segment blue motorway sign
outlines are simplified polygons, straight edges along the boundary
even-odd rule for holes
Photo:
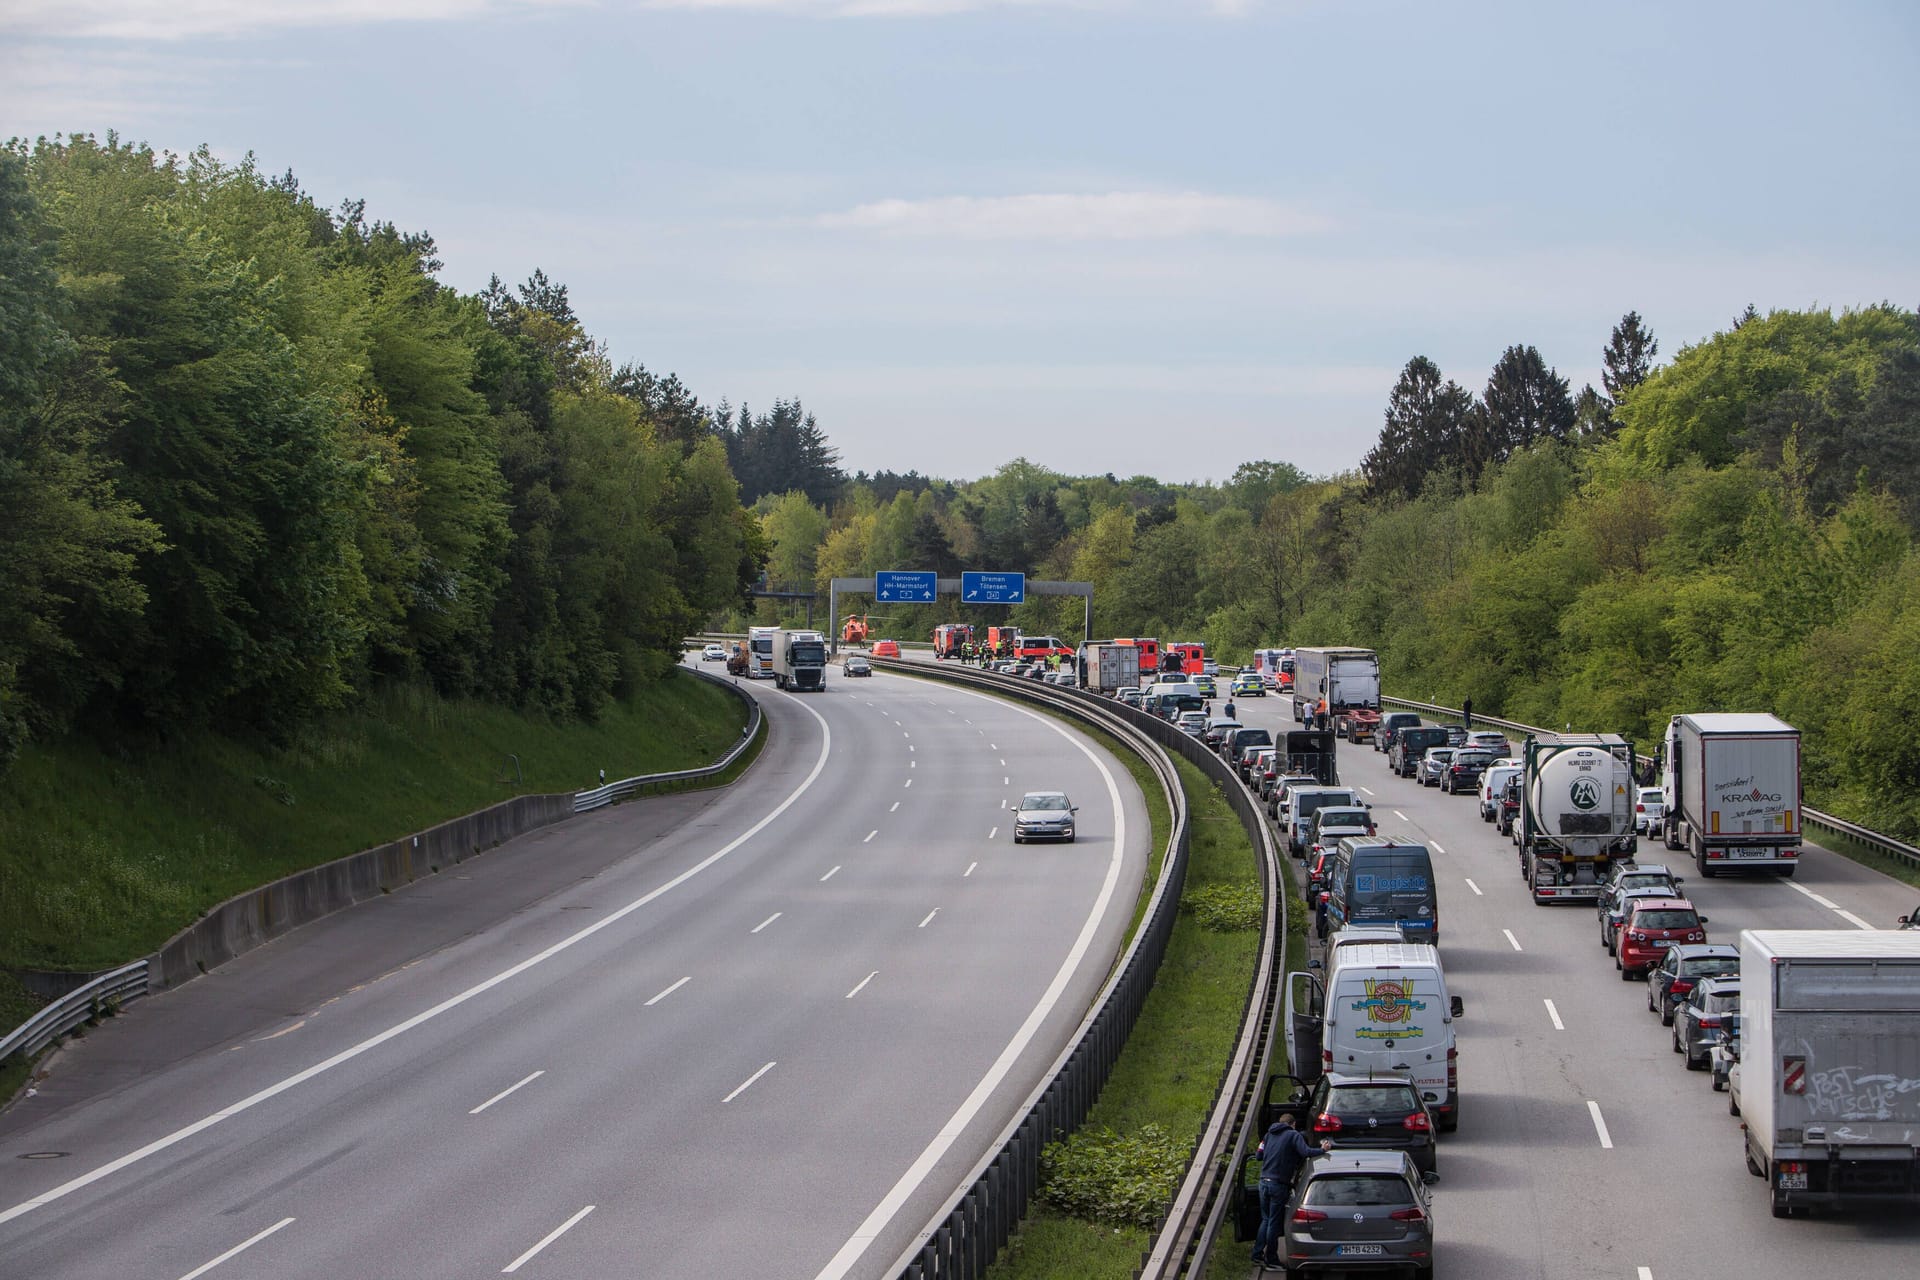
[[[937,573],[930,571],[878,571],[875,576],[875,598],[884,601],[933,602],[937,593]]]
[[[1025,601],[1025,575],[1021,573],[998,573],[967,571],[962,573],[961,599],[968,603],[1018,604]]]

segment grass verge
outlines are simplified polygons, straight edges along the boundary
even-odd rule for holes
[[[1233,1047],[1258,951],[1258,928],[1223,930],[1201,924],[1200,914],[1182,909],[1154,988],[1113,1073],[1082,1132],[1105,1130],[1128,1136],[1153,1125],[1189,1145],[1200,1131]],[[1121,1280],[1132,1275],[1152,1239],[1146,1227],[1101,1224],[1050,1209],[1043,1197],[1033,1207],[991,1271],[992,1280]],[[1192,825],[1192,846],[1183,903],[1211,889],[1232,895],[1258,894],[1259,878],[1251,847],[1230,806],[1196,767],[1177,759]],[[1159,788],[1142,785],[1150,796]]]
[[[100,969],[146,954],[210,907],[246,889],[525,793],[570,791],[597,785],[601,768],[610,779],[691,767],[716,759],[740,736],[746,712],[727,691],[682,673],[638,692],[591,724],[554,722],[490,704],[443,699],[415,685],[387,689],[356,711],[306,726],[285,746],[239,740],[209,731],[184,731],[165,743],[109,750],[77,737],[27,750],[15,765],[0,796],[0,968]],[[18,995],[0,986],[0,1024],[11,1026]]]

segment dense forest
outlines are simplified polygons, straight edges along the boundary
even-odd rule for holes
[[[726,443],[684,386],[631,364],[615,369],[572,311],[565,288],[537,273],[525,285],[464,296],[439,284],[433,239],[369,219],[359,202],[324,211],[292,179],[218,163],[204,150],[186,158],[85,136],[0,150],[0,619],[0,762],[29,742],[79,726],[108,737],[198,723],[272,733],[353,701],[380,679],[428,680],[442,692],[584,718],[676,661],[682,636],[739,599],[765,557],[758,523],[743,510]]]
[[[1534,722],[1627,733],[1647,744],[1670,714],[1685,710],[1773,710],[1807,730],[1810,798],[1876,828],[1915,834],[1920,826],[1920,663],[1920,316],[1885,304],[1844,313],[1746,310],[1721,331],[1656,364],[1659,343],[1640,315],[1627,314],[1602,346],[1603,386],[1574,393],[1532,346],[1510,347],[1476,394],[1417,356],[1390,390],[1379,440],[1353,474],[1315,478],[1284,462],[1246,462],[1223,484],[1170,485],[1145,477],[1069,477],[1017,460],[976,481],[854,476],[826,504],[806,493],[765,494],[755,503],[771,545],[770,579],[815,584],[881,569],[995,568],[1094,583],[1093,632],[1203,639],[1226,661],[1245,661],[1255,645],[1349,643],[1379,648],[1391,689]],[[874,620],[878,633],[920,638],[939,620],[1002,621],[1078,638],[1082,602],[1037,597],[1024,606],[968,612],[950,598],[935,606],[892,606]]]
[[[443,692],[583,718],[667,667],[688,630],[799,616],[792,603],[745,595],[754,582],[800,592],[880,569],[998,569],[1094,583],[1094,633],[1205,639],[1228,662],[1263,644],[1356,643],[1379,648],[1393,689],[1534,721],[1651,737],[1676,710],[1771,709],[1807,729],[1810,796],[1882,830],[1920,831],[1920,577],[1920,316],[1888,304],[1846,311],[1746,311],[1665,362],[1648,322],[1630,312],[1600,344],[1603,386],[1574,392],[1532,345],[1510,346],[1476,391],[1416,356],[1389,389],[1379,437],[1354,472],[1317,478],[1284,461],[1247,461],[1221,484],[1060,475],[1020,458],[977,480],[845,470],[826,432],[796,397],[764,411],[702,402],[679,380],[613,361],[545,275],[465,296],[440,284],[433,239],[370,219],[357,201],[324,210],[288,176],[84,136],[0,149],[0,686],[0,759],[74,726],[109,735],[204,723],[271,732],[354,701],[380,680],[426,680]],[[875,612],[878,633],[914,637],[958,617],[1078,636],[1082,602],[1038,597],[1026,605],[965,615],[956,600]]]

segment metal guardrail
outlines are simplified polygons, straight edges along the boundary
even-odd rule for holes
[[[741,694],[749,709],[749,717],[740,739],[717,762],[700,768],[645,775],[621,780],[574,794],[573,811],[578,814],[680,782],[696,781],[717,776],[732,766],[742,753],[750,747],[762,724],[763,715],[757,699]],[[687,668],[694,676],[735,692],[740,692],[732,681],[719,678],[697,668]]]
[[[1824,828],[1920,870],[1920,848],[1830,814],[1803,805],[1801,811],[1805,824]],[[1382,702],[1449,719],[1463,719],[1462,709],[1382,696]],[[1474,719],[1492,726],[1524,734],[1551,733],[1551,730],[1476,713]]]
[[[1110,704],[1039,682],[1013,681],[956,665],[877,660],[876,667],[1008,695],[1067,714],[1108,731],[1138,752],[1154,771],[1166,793],[1173,822],[1160,876],[1132,942],[1067,1046],[995,1144],[887,1273],[905,1280],[979,1280],[1015,1230],[1038,1186],[1040,1157],[1044,1146],[1077,1129],[1087,1116],[1116,1063],[1154,983],[1178,914],[1190,848],[1190,824],[1177,772],[1153,739]]]
[[[149,961],[142,959],[101,975],[43,1008],[18,1027],[0,1039],[0,1063],[17,1053],[30,1059],[55,1040],[98,1016],[110,1005],[118,1005],[147,994]]]

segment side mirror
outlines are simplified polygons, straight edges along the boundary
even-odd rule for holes
[[[1072,806],[1069,811],[1074,813],[1078,813],[1078,806]]]
[[[1463,1016],[1464,1010],[1463,998],[1459,996],[1452,996],[1450,1002],[1450,1012],[1452,1016],[1457,1017]]]
[[[1436,1182],[1440,1179],[1437,1170],[1422,1170],[1421,1175],[1422,1183],[1430,1185]]]
[[[1709,916],[1701,915],[1696,918],[1703,925],[1709,923]]]

